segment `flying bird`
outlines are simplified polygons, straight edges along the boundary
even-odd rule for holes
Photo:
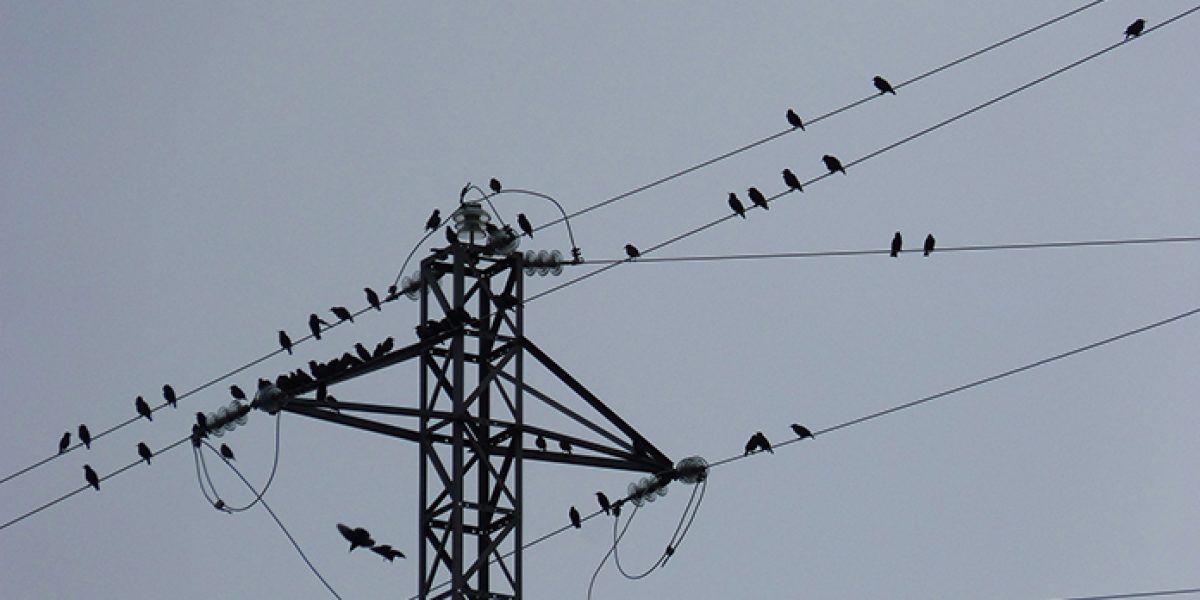
[[[330,327],[329,323],[320,318],[317,314],[314,313],[309,316],[308,324],[314,338],[320,341],[321,337],[321,326]]]
[[[356,547],[373,547],[375,543],[370,534],[365,528],[351,528],[338,522],[337,528],[341,534],[350,544],[350,549],[351,553]]]
[[[624,249],[627,255],[630,259],[636,258],[640,256],[640,252],[634,245],[630,244],[626,244]]]
[[[880,91],[880,94],[889,93],[896,95],[896,93],[892,86],[887,80],[882,77],[877,75],[873,79],[874,86]]]
[[[1144,19],[1139,18],[1127,27],[1125,31],[1125,39],[1128,40],[1133,37],[1138,37],[1143,33],[1146,23]]]
[[[140,457],[149,465],[151,464],[151,459],[153,454],[149,447],[143,442],[139,442],[137,445],[137,451]]]
[[[234,454],[230,447],[226,444],[222,444],[219,449],[221,455],[226,459],[231,461],[235,460]]]
[[[530,222],[524,213],[519,213],[517,217],[518,225],[521,230],[532,239],[533,235],[533,228]]]
[[[135,407],[139,415],[140,415],[151,421],[153,420],[151,409],[142,396],[138,396],[135,400]]]
[[[756,205],[761,207],[765,210],[769,210],[769,206],[766,197],[755,187],[750,187],[748,190],[748,195],[754,203]]]
[[[425,224],[425,230],[431,232],[437,229],[441,224],[440,210],[435,208]],[[464,187],[462,194],[460,196],[460,202],[469,188],[469,183],[468,187]]]
[[[89,465],[85,464],[83,468],[85,475],[85,479],[89,485],[91,485],[97,492],[100,488],[99,483],[99,478],[96,472]]]
[[[370,549],[390,562],[393,562],[395,558],[406,558],[404,554],[401,551],[393,549],[391,545],[382,545],[374,546]]]
[[[543,451],[547,451],[547,443],[545,439],[542,435],[538,435],[535,440],[535,445],[539,450]]]
[[[70,441],[71,435],[69,431],[66,431],[60,439],[59,444],[59,454],[64,453],[70,445]]]
[[[745,219],[745,207],[735,193],[731,192],[728,197],[728,203],[730,207],[736,214]]]
[[[790,188],[802,192],[803,188],[801,183],[797,176],[789,169],[784,169],[782,173],[785,184]]]
[[[489,182],[489,186],[493,193],[497,193],[501,191],[502,188],[501,183],[497,178],[491,178]]]
[[[90,449],[90,443],[92,439],[89,431],[86,425],[81,424],[78,429],[78,436],[81,442],[83,442],[86,448]]]
[[[900,252],[902,248],[902,235],[898,230],[894,235],[891,243],[890,257],[897,257]]]
[[[162,388],[164,398],[167,403],[173,407],[177,409],[177,397],[175,392],[172,386],[168,384],[164,384]]]
[[[845,169],[839,159],[832,155],[827,154],[822,157],[823,162],[828,169],[830,173],[836,172],[840,171],[844,176],[846,173]]]
[[[581,516],[578,510],[573,506],[569,509],[569,516],[571,523],[576,529],[580,529],[582,527],[582,523]]]
[[[793,109],[789,108],[786,114],[787,120],[790,125],[794,128],[798,128],[804,130],[804,125],[802,120],[799,116]]]
[[[934,251],[936,241],[931,232],[925,239],[923,248],[924,256],[927,257]]]
[[[353,315],[349,310],[342,306],[336,306],[330,308],[331,312],[341,321],[347,321],[353,322]]]
[[[611,514],[611,510],[612,506],[607,496],[602,492],[596,492],[596,496],[599,504],[601,508],[605,514]]]
[[[796,435],[799,439],[809,438],[813,438],[814,436],[810,430],[804,426],[799,424],[791,424],[791,429]]]
[[[246,400],[247,397],[243,390],[239,386],[235,385],[230,385],[230,391],[231,395],[234,399],[241,400]]]
[[[381,305],[380,300],[378,295],[375,291],[368,287],[363,289],[370,305],[378,311],[381,311]]]

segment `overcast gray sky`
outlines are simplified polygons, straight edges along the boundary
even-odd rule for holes
[[[97,432],[132,416],[135,395],[158,401],[163,382],[184,391],[274,349],[277,329],[302,336],[307,315],[338,304],[363,307],[362,287],[390,284],[432,208],[452,209],[464,181],[540,190],[576,210],[783,129],[788,106],[808,118],[871,94],[873,74],[899,82],[1085,3],[1073,1],[849,0],[841,2],[165,3],[0,3],[0,389],[7,411],[0,443],[0,477],[52,454],[60,434],[84,422]],[[602,571],[595,598],[1045,598],[1200,586],[1200,489],[1195,318],[1002,381],[716,470],[692,532],[665,570],[636,583]],[[1200,306],[1195,244],[751,261],[625,265],[529,304],[526,334],[672,457],[727,458],[757,429],[779,442],[795,420],[816,430],[974,380]],[[658,252],[659,256],[884,248],[897,229],[913,249],[931,231],[942,246],[1200,235],[1196,189],[1198,16],[1192,16],[952,125],[778,201]],[[262,509],[231,516],[212,510],[200,494],[190,452],[183,446],[0,532],[0,583],[7,598],[329,597]],[[619,258],[627,241],[646,247],[725,214],[728,191],[783,191],[778,172],[788,166],[806,180],[822,173],[825,152],[852,160],[1114,42],[1136,17],[1152,26],[1192,7],[1192,2],[1111,0],[1046,30],[774,142],[576,219],[575,232],[586,259]],[[279,473],[266,499],[343,598],[406,598],[416,592],[417,563],[348,552],[333,524],[358,524],[415,558],[417,553],[417,448],[410,443],[284,415]],[[193,413],[228,403],[226,390],[390,335],[409,343],[418,307],[405,299],[183,402],[0,486],[3,522],[81,485],[85,461],[104,475],[134,460],[138,440],[159,448],[186,435]],[[580,598],[611,537],[607,521],[596,520],[525,552],[527,598]],[[592,511],[595,490],[621,495],[632,474],[531,463],[525,475],[527,540],[565,524],[568,505]],[[640,512],[622,548],[625,565],[637,570],[662,551],[689,492],[676,483],[667,498]],[[260,485],[271,468],[274,421],[258,413],[226,440],[250,480]],[[347,385],[340,398],[413,405],[419,390],[413,369],[403,366]],[[555,215],[545,202],[507,195],[501,209],[543,223]],[[522,247],[570,250],[563,229],[550,229]],[[216,468],[213,478],[232,503],[249,497],[230,473]],[[531,294],[585,271],[571,268],[563,277],[530,279]]]

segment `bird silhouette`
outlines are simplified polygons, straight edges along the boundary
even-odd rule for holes
[[[801,183],[797,176],[789,169],[784,169],[782,173],[785,184],[791,189],[803,192],[803,188]]]
[[[163,395],[166,402],[172,407],[177,408],[177,396],[172,386],[166,383],[162,388]]]
[[[455,231],[450,225],[445,228],[445,234],[447,242],[451,245],[456,245],[459,241],[458,237]]]
[[[435,208],[425,224],[425,230],[431,232],[437,229],[441,224],[440,210]],[[469,188],[469,183],[467,187],[464,188],[463,192],[460,196],[460,203],[461,199]]]
[[[292,342],[290,338],[284,330],[280,330],[278,333],[278,340],[281,347],[286,350],[289,355],[293,354],[292,346]]]
[[[545,439],[542,435],[538,435],[535,440],[535,445],[539,450],[543,451],[547,451],[547,443]]]
[[[877,75],[873,79],[874,86],[880,91],[880,94],[889,93],[896,95],[896,93],[892,86],[887,80],[882,77]]]
[[[353,322],[353,315],[349,310],[342,306],[335,306],[330,308],[330,311],[341,321],[347,321]]]
[[[799,439],[810,438],[815,437],[809,429],[802,425],[793,423],[791,426],[792,431],[794,432]]]
[[[137,445],[137,451],[140,457],[145,461],[147,465],[150,465],[153,454],[149,447],[143,442],[139,442]]]
[[[748,195],[755,204],[765,210],[769,210],[769,206],[766,197],[755,187],[750,187],[748,190]]]
[[[559,440],[559,447],[562,452],[568,454],[572,454],[572,447],[570,443],[566,440]]]
[[[799,116],[793,109],[789,108],[786,114],[787,122],[794,128],[798,128],[804,130],[804,125],[802,120]]]
[[[1144,19],[1139,18],[1127,27],[1125,31],[1125,39],[1128,40],[1131,38],[1140,36],[1143,33],[1146,23]]]
[[[931,232],[925,239],[923,249],[924,256],[927,257],[934,251],[936,241]]]
[[[80,440],[84,444],[86,448],[90,449],[90,443],[92,439],[89,431],[86,425],[82,424],[78,427],[78,436]]]
[[[845,169],[838,158],[832,155],[827,154],[822,157],[823,161],[830,173],[841,171],[845,176],[846,172]]]
[[[138,414],[151,421],[153,420],[152,411],[150,407],[146,402],[142,396],[137,396],[135,400],[135,407]]]
[[[760,431],[753,436],[758,439],[758,445],[760,449],[772,454],[774,453],[771,445],[763,433]]]
[[[71,434],[67,430],[60,439],[58,449],[59,447],[58,453],[63,453],[67,450],[70,445]]]
[[[232,397],[238,400],[247,400],[247,397],[245,393],[239,386],[235,385],[231,385],[229,389]]]
[[[891,244],[890,257],[897,257],[900,252],[902,248],[902,235],[898,230],[894,235]]]
[[[745,208],[743,204],[737,196],[736,193],[730,192],[728,198],[728,203],[730,207],[736,214],[745,219]]]
[[[321,326],[329,327],[331,325],[322,319],[317,314],[313,313],[309,316],[308,324],[314,338],[320,341],[321,337]]]
[[[199,428],[203,433],[207,434],[208,429],[208,425],[207,416],[202,412],[195,412],[196,423]]]
[[[608,497],[602,492],[596,492],[596,497],[599,504],[601,508],[605,514],[611,514],[611,510],[612,506],[610,501]]]
[[[221,455],[226,459],[231,461],[235,460],[234,454],[230,447],[226,444],[221,444],[219,450]]]
[[[640,256],[639,250],[632,244],[626,244],[624,249],[627,255],[630,259],[636,258]]]
[[[370,534],[365,528],[351,528],[338,522],[337,528],[341,534],[350,544],[350,549],[351,553],[356,547],[373,547],[375,543]]]
[[[519,213],[517,217],[518,225],[524,234],[528,236],[532,239],[533,235],[533,228],[530,222],[524,213]]]
[[[395,300],[399,298],[400,294],[399,289],[397,285],[389,285],[386,295],[383,302],[390,302]]]
[[[385,354],[390,352],[394,349],[395,338],[390,336],[384,340],[380,344],[383,353]]]
[[[569,516],[571,523],[576,529],[580,529],[582,527],[582,523],[581,516],[578,510],[573,506],[569,509]]]
[[[356,343],[354,348],[358,356],[364,363],[372,360],[372,356],[370,352],[360,343]]]
[[[489,186],[493,193],[497,193],[501,191],[502,188],[501,183],[497,178],[491,178],[489,182]]]
[[[406,558],[404,554],[401,551],[393,549],[392,546],[384,544],[371,547],[372,551],[378,554],[390,562],[393,562],[395,558]]]
[[[190,441],[194,448],[200,448],[203,439],[206,435],[205,431],[199,425],[194,423],[192,426],[190,437]]]
[[[746,442],[743,456],[762,451],[773,453],[773,450],[768,440],[760,431],[751,436],[749,440]]]
[[[100,488],[98,475],[89,465],[85,464],[83,468],[85,475],[85,479],[89,485],[91,485],[97,492]]]
[[[381,305],[380,300],[378,295],[375,291],[368,287],[363,289],[370,305],[378,311],[381,311]]]

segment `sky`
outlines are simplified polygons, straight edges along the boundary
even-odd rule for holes
[[[186,391],[276,349],[278,329],[302,337],[308,314],[336,305],[364,307],[363,286],[384,289],[397,275],[432,209],[451,210],[465,181],[539,191],[575,211],[785,129],[787,107],[808,119],[873,94],[872,75],[900,82],[1081,5],[1082,1],[847,0],[842,2],[640,3],[3,2],[0,6],[0,391],[7,409],[0,437],[0,477],[54,454],[59,435],[84,423],[97,432],[132,417],[138,394],[158,404],[164,382]],[[596,580],[594,599],[763,597],[1040,599],[1200,587],[1200,490],[1196,350],[1200,321],[1194,317],[1021,374],[713,470],[695,525],[669,564],[648,578],[629,582],[607,565]],[[1093,247],[735,261],[625,264],[528,304],[525,334],[671,457],[728,458],[756,431],[782,442],[794,421],[819,430],[1200,307],[1195,243]],[[647,256],[883,249],[898,229],[910,251],[930,232],[942,247],[1200,235],[1195,172],[1198,16],[1193,15],[944,128],[808,187]],[[186,444],[0,531],[0,578],[6,598],[330,598],[264,510],[225,515],[206,504]],[[1109,0],[1058,24],[812,126],[571,220],[586,260],[621,259],[626,242],[645,248],[727,214],[726,195],[754,186],[774,195],[785,167],[807,180],[824,174],[823,153],[851,161],[1111,44],[1136,17],[1152,26],[1193,7],[1190,2]],[[283,414],[278,472],[265,499],[342,598],[408,598],[417,592],[417,447],[404,441]],[[391,336],[410,344],[419,307],[403,299],[157,413],[0,485],[3,522],[83,485],[83,463],[105,475],[135,460],[139,440],[157,449],[186,436],[195,413],[229,403],[228,389]],[[585,598],[590,577],[611,543],[610,521],[597,519],[524,551],[526,598]],[[570,505],[592,512],[596,490],[620,497],[634,474],[551,464],[525,466],[525,539],[562,527]],[[661,553],[691,490],[676,482],[667,497],[640,511],[621,547],[626,569],[641,570]],[[275,419],[258,412],[226,438],[248,480],[261,486],[272,468]],[[348,383],[339,398],[415,406],[417,371],[405,365]],[[348,553],[335,523],[362,526],[411,557],[391,564],[363,550]],[[544,200],[510,194],[496,208],[544,224],[557,214]],[[542,229],[521,248],[571,250],[564,229]],[[212,476],[230,504],[252,497],[226,468]],[[532,295],[595,267],[526,281]]]

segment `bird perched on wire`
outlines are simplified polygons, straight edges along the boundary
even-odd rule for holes
[[[518,225],[524,234],[528,236],[532,239],[533,235],[533,228],[525,213],[519,213],[517,217]]]
[[[139,442],[137,445],[137,450],[139,455],[141,459],[145,461],[147,465],[150,465],[153,454],[149,447],[143,442]]]
[[[898,231],[896,231],[891,242],[890,256],[894,258],[898,256],[901,251],[902,247],[902,234]]]
[[[1146,23],[1144,19],[1139,18],[1127,27],[1125,31],[1125,39],[1128,40],[1134,37],[1138,37],[1143,33]]]
[[[814,438],[814,436],[809,429],[802,425],[793,423],[791,426],[792,431],[794,432],[799,439],[810,438]]]
[[[822,157],[823,162],[829,171],[831,173],[840,171],[844,176],[846,173],[845,169],[837,157],[827,154]]]
[[[572,447],[570,443],[566,440],[559,440],[558,444],[560,449],[563,453],[570,454],[572,453]]]
[[[745,208],[743,204],[737,196],[736,193],[730,192],[728,198],[728,203],[730,207],[736,214],[745,219]]]
[[[226,444],[221,444],[219,450],[221,455],[226,459],[231,461],[235,460],[235,456],[233,452],[230,447]]]
[[[546,451],[548,447],[547,443],[543,435],[538,435],[535,439],[535,445],[538,449],[542,451]]]
[[[64,435],[60,438],[58,450],[59,454],[63,453],[67,450],[70,445],[71,433],[68,431],[63,434]]]
[[[372,289],[368,287],[364,287],[364,292],[368,301],[370,305],[378,311],[381,311],[381,303],[378,294]]]
[[[782,172],[783,179],[786,185],[791,189],[803,192],[803,187],[798,177],[789,169],[784,169]]]
[[[370,534],[365,528],[351,528],[338,522],[337,529],[341,534],[350,544],[350,552],[359,547],[373,547],[375,543]]]
[[[364,363],[373,359],[371,354],[362,343],[356,343],[354,347],[355,351],[358,356]]]
[[[168,384],[164,384],[162,388],[164,399],[168,404],[174,408],[177,408],[177,397],[175,391],[172,386]]]
[[[758,452],[765,451],[773,454],[773,450],[770,443],[762,432],[760,431],[754,434],[746,443],[743,456]]]
[[[425,230],[431,232],[437,229],[441,224],[440,210],[435,208],[425,224]],[[460,196],[460,202],[461,199],[469,189],[469,183],[468,187],[464,187],[462,194]]]
[[[923,247],[923,252],[925,257],[928,257],[934,250],[936,241],[931,232],[925,239]]]
[[[456,245],[459,241],[457,234],[451,226],[447,226],[445,229],[445,235],[447,242],[451,245]]]
[[[393,562],[395,558],[407,558],[401,551],[393,549],[391,545],[384,544],[371,547],[371,550],[384,558],[389,562]]]
[[[245,393],[239,386],[235,385],[231,385],[230,390],[231,396],[235,399],[245,401],[247,397]]]
[[[331,325],[316,314],[312,313],[309,318],[308,323],[311,333],[315,339],[320,340],[321,336],[322,326],[328,327]]]
[[[765,210],[769,210],[769,206],[766,197],[755,187],[750,187],[748,190],[748,195],[755,205],[759,206]]]
[[[497,178],[491,178],[489,182],[489,186],[493,193],[497,193],[501,191],[502,188],[501,183]]]
[[[86,425],[82,424],[78,427],[78,436],[80,440],[84,444],[86,448],[90,449],[90,443],[92,439],[89,430]]]
[[[135,408],[139,415],[151,421],[153,420],[152,411],[150,407],[142,396],[137,396],[135,400]]]
[[[596,492],[596,497],[601,508],[605,514],[611,514],[611,510],[612,506],[610,501],[608,497],[602,492]]]
[[[577,529],[579,529],[582,527],[582,523],[581,516],[578,510],[573,506],[569,509],[569,516],[571,524]]]
[[[353,316],[351,312],[344,307],[340,306],[335,306],[330,308],[331,312],[341,321],[347,321],[353,322]]]
[[[91,485],[95,490],[99,491],[100,487],[99,482],[99,478],[96,472],[89,465],[85,464],[83,468],[84,469],[85,479],[89,485]]]
[[[787,122],[794,128],[798,128],[804,130],[804,125],[802,120],[799,116],[793,109],[789,108],[786,114]]]
[[[892,86],[887,80],[882,77],[877,75],[873,79],[874,86],[879,90],[880,94],[889,93],[896,95],[896,93]]]
[[[636,258],[640,256],[639,250],[632,244],[626,244],[624,249],[627,255],[630,259]]]
[[[278,340],[280,345],[282,349],[286,350],[289,355],[293,354],[292,346],[292,342],[290,338],[284,330],[280,330],[278,333]]]

